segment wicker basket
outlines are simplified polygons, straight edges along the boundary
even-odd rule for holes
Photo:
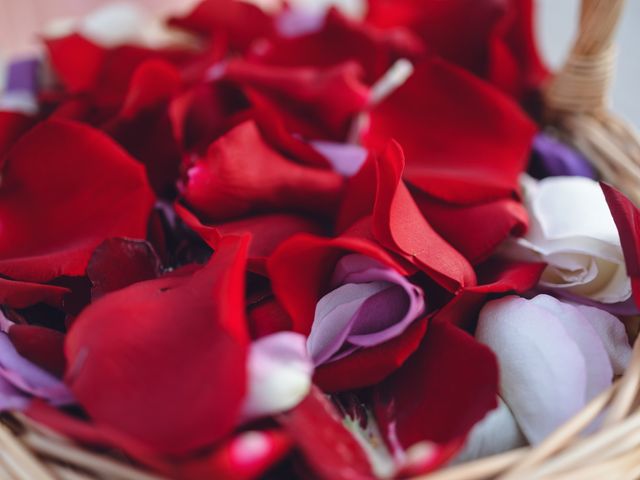
[[[542,479],[640,479],[640,411],[636,408],[640,403],[640,341],[636,341],[632,360],[626,373],[608,390],[596,398],[581,412],[536,447],[523,448],[422,476],[419,480]],[[547,126],[583,152],[600,172],[603,179],[619,188],[640,205],[640,137],[627,125],[609,112],[607,107],[608,89],[615,65],[613,35],[624,6],[624,0],[582,0],[579,34],[567,62],[545,88],[545,121]],[[104,479],[151,480],[160,478],[109,456],[96,454],[79,446],[19,413],[0,416],[0,478],[22,480],[59,480]],[[601,421],[599,429],[586,437],[580,433],[597,418]],[[633,337],[637,336],[638,318],[629,318],[627,326]]]

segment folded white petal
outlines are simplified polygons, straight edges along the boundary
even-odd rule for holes
[[[489,413],[482,421],[475,425],[467,438],[465,445],[461,452],[457,455],[452,463],[457,464],[492,455],[504,452],[526,445],[527,441],[519,427],[511,411],[504,401],[500,397],[498,407]]]
[[[292,332],[279,332],[256,340],[251,345],[248,357],[248,388],[243,409],[243,421],[274,414],[294,408],[310,391],[313,366],[306,349],[306,339],[303,335]]]
[[[582,352],[559,319],[547,309],[523,298],[509,296],[488,303],[481,311],[476,332],[477,339],[491,348],[498,358],[501,380],[501,396],[512,412],[522,431],[529,441],[534,444],[542,440],[585,405],[588,380],[587,363]]]

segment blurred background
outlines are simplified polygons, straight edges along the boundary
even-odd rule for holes
[[[56,19],[76,18],[100,6],[110,3],[110,0],[0,0],[0,67],[11,55],[27,53],[36,48],[37,32]],[[640,45],[640,0],[628,1],[622,24],[618,33],[619,61],[617,73],[614,83],[612,100],[614,110],[637,125],[640,125],[640,57],[637,50]],[[575,33],[579,4],[579,0],[537,0],[537,26],[540,49],[551,67],[556,68],[562,63]],[[170,12],[181,12],[189,10],[198,0],[130,0],[157,15],[163,16]],[[291,4],[302,3],[311,8],[318,8],[329,0],[290,0]],[[332,3],[354,4],[358,2],[353,0],[333,0]],[[252,0],[253,2],[268,5],[271,0]]]

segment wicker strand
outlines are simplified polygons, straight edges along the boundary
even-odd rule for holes
[[[615,48],[613,44],[613,37],[624,6],[624,0],[583,0],[578,37],[565,64],[545,88],[546,120],[563,133],[565,138],[585,154],[600,172],[604,180],[617,186],[636,203],[640,203],[640,140],[632,128],[608,111],[609,90],[615,69]]]

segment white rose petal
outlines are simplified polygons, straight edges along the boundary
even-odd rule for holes
[[[311,387],[313,370],[313,366],[306,349],[306,337],[300,334],[292,332],[278,332],[256,340],[251,345],[248,358],[248,389],[243,408],[243,420],[246,421],[288,410],[294,407],[305,398]]]
[[[591,179],[580,177],[551,177],[538,181],[525,176],[523,180],[524,203],[530,216],[530,229],[524,237],[509,241],[505,247],[505,254],[515,259],[544,262],[548,264],[541,278],[541,286],[565,291],[603,303],[616,303],[626,301],[631,295],[631,288],[616,227],[599,184]]]
[[[476,336],[479,341],[487,345],[495,352],[500,366],[501,386],[501,395],[527,439],[534,444],[540,441],[584,407],[586,403],[610,385],[614,374],[613,364],[620,370],[628,360],[630,353],[629,343],[618,326],[613,326],[614,322],[620,323],[614,316],[595,308],[574,306],[546,295],[540,295],[531,300],[510,296],[487,303],[480,313]]]

